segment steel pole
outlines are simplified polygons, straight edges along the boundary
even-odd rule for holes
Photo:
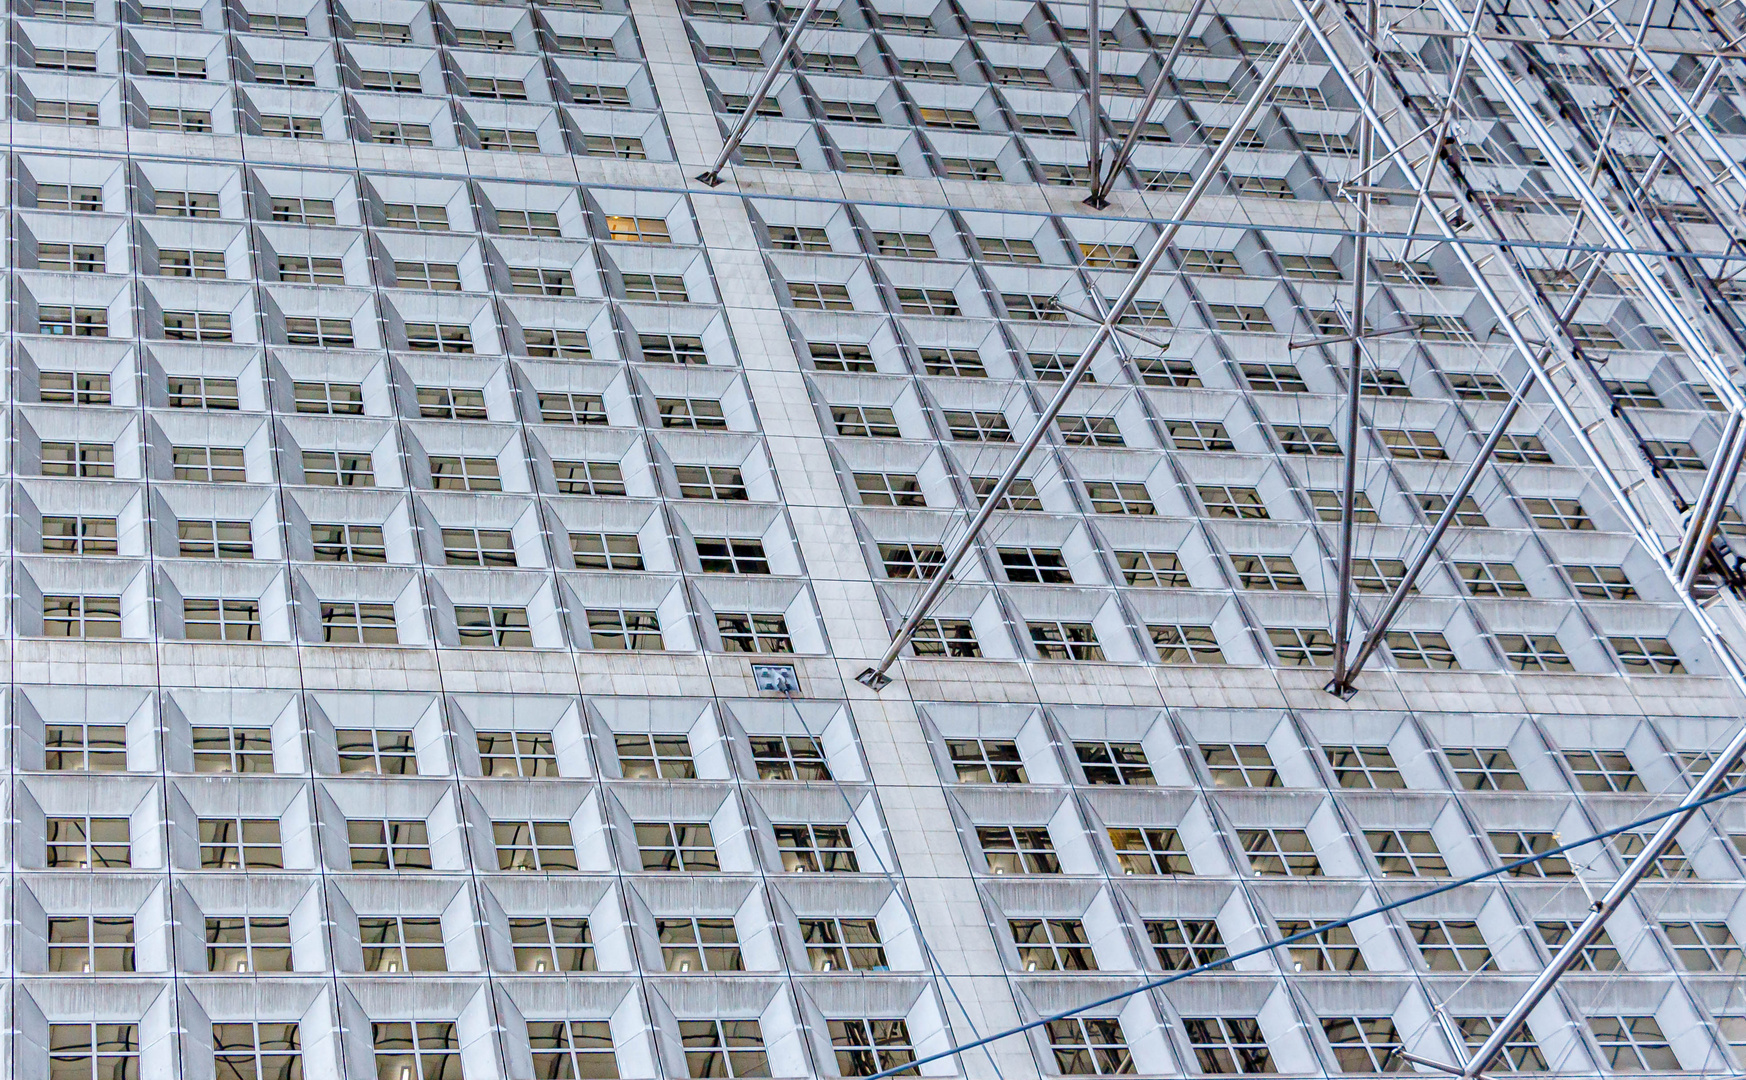
[[[1088,0],[1087,10],[1088,30],[1088,86],[1089,114],[1087,131],[1089,176],[1094,185],[1100,173],[1102,111],[1101,100],[1101,33],[1099,0]]]
[[[1194,0],[1183,26],[1176,36],[1157,74],[1143,97],[1131,127],[1112,158],[1109,168],[1101,174],[1094,168],[1090,196],[1083,202],[1096,208],[1107,206],[1107,197],[1120,171],[1125,165],[1139,141],[1142,129],[1170,77],[1174,64],[1184,48],[1187,40],[1207,1]]]
[[[1214,179],[1217,172],[1290,63],[1291,57],[1311,31],[1307,23],[1299,26],[1261,80],[1217,147],[1102,320],[1093,336],[1009,464],[986,497],[965,532],[953,546],[878,663],[856,677],[877,692],[890,682],[887,672],[949,582],[952,573],[970,549],[971,543],[998,507],[1028,459],[1066,403],[1069,394],[1085,374],[1099,349],[1105,344],[1182,227],[1183,222]],[[1314,9],[1319,11],[1325,0],[1314,0]]]
[[[1352,565],[1356,531],[1355,506],[1359,445],[1361,435],[1360,408],[1363,367],[1366,354],[1364,345],[1368,238],[1372,200],[1368,183],[1357,191],[1357,225],[1354,235],[1354,277],[1349,370],[1346,400],[1346,454],[1343,470],[1332,663],[1335,685],[1343,685],[1349,680],[1345,670],[1350,640]],[[1368,49],[1363,89],[1366,103],[1374,107],[1377,56],[1374,47],[1379,18],[1378,0],[1367,0]],[[1373,164],[1373,142],[1367,113],[1361,113],[1358,127],[1360,176],[1367,176]]]
[[[723,148],[710,169],[695,178],[712,187],[720,183],[720,173],[747,133],[757,110],[772,86],[783,64],[797,44],[799,36],[819,8],[821,0],[807,0],[781,44],[778,52],[764,70],[749,99],[745,110],[733,127]]]
[[[1465,471],[1438,517],[1424,543],[1393,592],[1341,678],[1337,677],[1324,689],[1343,698],[1349,697],[1354,690],[1353,681],[1380,643],[1443,536],[1457,518],[1461,501],[1470,494],[1486,462],[1491,458],[1517,412],[1536,376],[1532,367],[1513,393],[1502,413],[1487,436],[1474,460]],[[1601,274],[1600,260],[1592,260],[1583,280],[1567,301],[1558,319],[1562,325],[1573,316]],[[1542,357],[1551,352],[1548,346]]]
[[[1348,667],[1343,672],[1336,668],[1336,676],[1324,689],[1343,698],[1349,697],[1354,690],[1353,681],[1379,645],[1445,533],[1457,517],[1459,505],[1469,494],[1518,411],[1527,391],[1537,377],[1531,370],[1517,386],[1504,410],[1488,434],[1477,455],[1464,473],[1414,559],[1388,599],[1371,629],[1352,656]]]

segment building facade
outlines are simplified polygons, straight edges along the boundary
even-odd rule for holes
[[[7,625],[4,1053],[18,1080],[868,1076],[1639,817],[1685,792],[1739,723],[1741,702],[1544,397],[1531,396],[1349,702],[1328,694],[1346,378],[1348,324],[1357,110],[1283,4],[1224,5],[1200,19],[1104,210],[1086,207],[1088,9],[1004,0],[827,0],[721,179],[699,183],[797,11],[761,0],[153,0],[11,0],[7,25]],[[1359,1074],[1410,1068],[1393,1050],[1447,1062],[1484,1037],[1648,834],[1643,829],[921,1066],[927,1076]],[[1706,809],[1492,1071],[1738,1073],[1745,1064],[1746,809]],[[1365,612],[1394,584],[1523,373],[1447,248],[1405,250],[1411,205],[1377,206],[1362,424],[1355,590]],[[1286,47],[1294,61],[879,694],[857,684],[1045,405],[1269,61]],[[1690,493],[1719,435],[1713,395],[1621,277],[1605,276],[1569,322],[1670,486]],[[1543,296],[1572,296],[1585,269],[1541,160],[1470,74],[1458,140],[1473,183],[1523,237]],[[1188,6],[1134,4],[1101,11],[1098,69],[1109,139],[1127,131]],[[1436,106],[1455,57],[1446,39],[1402,30],[1388,39],[1395,92]],[[1522,78],[1538,101],[1605,102],[1592,57],[1549,50]],[[1650,39],[1682,80],[1713,39],[1675,26]],[[1744,112],[1728,71],[1708,86],[1723,132]],[[1693,200],[1688,243],[1717,242]]]

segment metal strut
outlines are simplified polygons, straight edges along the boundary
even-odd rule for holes
[[[1361,386],[1365,356],[1365,309],[1367,297],[1368,244],[1372,199],[1368,185],[1356,192],[1357,220],[1354,235],[1354,270],[1349,373],[1346,400],[1346,452],[1343,468],[1332,664],[1335,684],[1345,683],[1351,623],[1353,549],[1355,544],[1355,507],[1361,423]],[[1363,87],[1367,104],[1374,108],[1377,56],[1375,46],[1379,20],[1379,0],[1367,0],[1368,43]],[[1360,175],[1367,175],[1373,164],[1373,142],[1368,112],[1361,112],[1358,130]]]
[[[1175,63],[1183,50],[1207,1],[1195,0],[1185,20],[1139,106],[1130,128],[1111,160],[1109,168],[1100,173],[1094,157],[1093,161],[1090,193],[1084,204],[1100,209],[1107,206],[1107,196],[1120,172],[1135,149],[1151,111],[1168,82]],[[1101,114],[1093,114],[1093,130],[1101,118]]]
[[[975,539],[1001,503],[1029,457],[1042,440],[1098,352],[1115,332],[1115,328],[1181,229],[1184,221],[1206,190],[1271,91],[1292,62],[1292,57],[1311,30],[1307,23],[1300,24],[1270,66],[1154,242],[1099,324],[1091,339],[1003,473],[986,496],[963,536],[955,542],[879,661],[856,678],[877,692],[890,683],[888,671],[945,588]],[[1314,10],[1320,11],[1326,0],[1313,0]]]
[[[1678,834],[1713,793],[1722,789],[1729,772],[1746,753],[1746,725],[1741,726],[1711,765],[1651,837],[1540,974],[1458,1073],[1466,1080],[1478,1080],[1518,1028],[1564,973],[1581,960],[1584,948],[1598,936],[1606,921],[1676,840]],[[1554,407],[1588,457],[1642,546],[1677,587],[1679,578],[1658,540],[1581,426],[1559,388],[1519,332],[1488,282],[1478,274],[1464,245],[1450,245],[1489,306],[1502,318],[1502,327],[1548,393]],[[1716,660],[1738,692],[1746,696],[1746,673],[1709,613],[1688,591],[1676,595],[1713,651]],[[1304,26],[1308,27],[1335,74],[1356,99],[1361,92],[1310,8],[1301,0],[1289,0]],[[1379,123],[1375,130],[1384,150],[1399,162],[1406,161],[1404,153]],[[1666,298],[1648,265],[1633,257],[1633,277],[1640,268],[1649,279],[1643,291]],[[1515,88],[1507,76],[1488,70],[1488,78],[1512,96]],[[1434,0],[1451,26],[1458,23],[1449,0]],[[1484,47],[1473,49],[1485,68],[1500,67]],[[1548,157],[1570,169],[1569,162],[1555,145]],[[1441,232],[1452,233],[1442,215],[1431,214]],[[1732,399],[1738,402],[1738,392],[1729,387]],[[1369,102],[1359,101],[1360,108],[1370,110]],[[1682,319],[1678,322],[1689,334],[1690,328]],[[1618,229],[1609,217],[1600,219]]]
[[[781,44],[778,52],[764,70],[748,100],[746,108],[731,130],[727,140],[711,168],[695,178],[712,187],[720,184],[720,174],[748,132],[757,110],[770,90],[783,64],[797,44],[800,33],[807,26],[821,4],[821,0],[807,0]]]

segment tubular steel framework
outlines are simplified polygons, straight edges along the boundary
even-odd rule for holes
[[[1324,11],[1290,0],[1301,21],[1186,192],[1173,218],[1187,217],[1307,37],[1359,112],[1357,171],[1337,184],[1352,223],[1352,306],[1343,331],[1307,345],[1350,348],[1330,692],[1347,697],[1414,590],[1415,581],[1531,395],[1549,403],[1566,439],[1598,476],[1735,687],[1746,698],[1746,673],[1737,657],[1746,639],[1738,591],[1746,582],[1738,558],[1715,538],[1746,453],[1746,400],[1737,386],[1746,341],[1737,307],[1746,177],[1712,127],[1718,85],[1746,69],[1735,48],[1743,34],[1736,3],[1717,10],[1689,0],[1565,7],[1482,0],[1469,11],[1447,0],[1406,7],[1344,2]],[[1485,440],[1385,602],[1368,613],[1354,596],[1355,492],[1365,418],[1359,388],[1372,365],[1366,280],[1372,207],[1377,199],[1412,206],[1403,262],[1446,248],[1478,290],[1522,374]],[[1632,297],[1648,315],[1660,344],[1683,359],[1711,401],[1713,450],[1696,483],[1632,417],[1577,327],[1583,306],[1601,284]],[[1491,1034],[1461,1065],[1425,1064],[1467,1077],[1479,1077],[1690,820],[1746,753],[1744,725],[1671,817],[1667,818]],[[913,607],[884,658],[861,679],[877,690],[1059,411],[1177,233],[1165,227],[1031,433]],[[1089,205],[1102,206],[1203,5],[1197,2],[1161,66],[1108,170],[1092,136]],[[1552,176],[1501,193],[1495,174],[1503,143]],[[1089,107],[1101,118],[1095,13],[1091,27]],[[1568,250],[1528,254],[1513,242],[1562,235]],[[1645,252],[1655,247],[1701,253],[1663,258]],[[1435,61],[1408,43],[1439,42]]]

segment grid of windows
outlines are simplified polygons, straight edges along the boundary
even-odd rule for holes
[[[1082,87],[1088,37],[1078,8],[825,11],[733,167],[768,170],[710,196],[654,181],[694,153],[660,109],[729,118],[796,8],[714,0],[680,4],[681,33],[651,41],[642,0],[534,0],[529,23],[463,0],[425,19],[349,0],[341,16],[37,0],[15,26],[11,274],[13,609],[21,677],[90,693],[74,706],[22,681],[7,702],[17,874],[191,879],[175,916],[205,930],[210,973],[312,976],[352,963],[346,914],[297,907],[254,882],[334,872],[362,890],[406,888],[405,911],[358,916],[369,971],[630,972],[654,919],[667,972],[776,971],[800,960],[822,977],[931,964],[912,915],[874,895],[880,876],[763,880],[730,897],[746,871],[859,874],[888,826],[965,848],[975,873],[1064,876],[987,888],[1051,889],[1102,864],[1166,970],[1224,957],[1219,927],[1177,878],[1264,874],[1287,912],[1303,878],[1361,864],[1380,877],[1449,875],[1428,827],[1405,817],[1350,829],[1249,813],[1288,785],[1332,786],[1335,807],[1446,779],[1477,807],[1500,860],[1546,851],[1559,836],[1502,811],[1564,770],[1578,797],[1645,794],[1657,768],[1560,726],[1549,758],[1518,724],[1443,724],[1433,709],[1398,731],[1246,714],[1228,726],[1195,710],[1278,705],[1280,686],[1314,687],[1333,647],[1317,608],[1332,582],[1316,546],[1333,521],[1339,368],[1303,334],[1339,335],[1348,321],[1327,293],[1349,270],[1320,225],[1276,229],[1244,213],[1168,252],[1183,289],[1147,289],[1041,446],[905,662],[916,708],[876,720],[826,672],[868,650],[941,564],[949,521],[985,499],[1102,309],[1149,242],[1137,218],[1010,196],[1014,186],[1080,184],[1085,169],[1050,148],[1084,127],[1051,98]],[[1680,692],[1708,668],[1642,575],[1616,514],[1547,432],[1506,437],[1499,472],[1458,505],[1447,561],[1419,585],[1450,617],[1382,639],[1402,687],[1468,664],[1499,678],[1628,674]],[[1386,465],[1358,504],[1363,524],[1416,522],[1448,505],[1436,487],[1511,391],[1475,340],[1463,276],[1378,250],[1375,274],[1427,303],[1359,382]],[[367,1015],[379,1074],[409,1080],[458,1076],[465,1046],[515,1074],[617,1075],[636,1010],[534,1008],[521,1035],[483,998],[482,1015]],[[658,1021],[693,1075],[757,1075],[793,1066],[792,1021],[843,1076],[904,1067],[936,1032],[907,1003],[782,1018],[688,1012]],[[1715,421],[1683,354],[1627,305],[1572,330],[1621,408],[1657,430],[1642,446],[1658,470],[1701,468]],[[1184,41],[1180,124],[1149,123],[1117,190],[1183,191],[1194,173],[1173,154],[1224,134],[1208,106],[1251,85],[1287,23],[1256,17]],[[1284,90],[1244,146],[1311,167],[1218,181],[1232,196],[1308,200],[1356,149],[1350,135],[1305,129],[1351,117],[1333,94],[1308,85]],[[107,906],[20,916],[53,974],[160,971],[164,925],[153,906],[106,896]],[[48,1015],[55,1075],[138,1076],[163,1061],[158,1026]],[[266,1013],[213,1022],[214,1068],[239,1075],[294,1074],[331,1033]],[[1037,1033],[1063,1074],[1160,1070],[1158,1038],[1098,1015]],[[1106,914],[999,910],[1028,971],[1090,971]],[[1259,1022],[1241,1011],[1181,1018],[1201,1072],[1264,1072],[1274,1065]],[[1106,89],[1130,96],[1175,34],[1163,11],[1105,13]],[[1733,932],[1709,913],[1658,919],[1665,946],[1685,971],[1738,972]],[[1400,1068],[1385,1017],[1343,1017],[1319,1047],[1348,1072]],[[1411,937],[1429,971],[1488,971],[1475,922],[1415,921]],[[879,784],[918,763],[948,782],[931,829],[883,815]],[[1589,1039],[1617,1069],[1661,1068],[1659,1031],[1622,1016]],[[1352,934],[1342,927],[1278,952],[1294,971],[1361,971]],[[793,665],[806,690],[784,701],[749,682],[752,661]],[[481,879],[464,903],[416,896],[422,881],[464,871]],[[1399,561],[1364,556],[1355,586],[1379,594],[1401,580]],[[1658,859],[1656,889],[1688,889],[1697,849]],[[1467,157],[1540,168],[1533,147],[1470,147]],[[1158,721],[1127,692],[1128,678],[1168,685]],[[607,865],[655,884],[584,896]],[[1625,634],[1564,633],[1591,604]],[[1545,1064],[1525,1031],[1505,1052],[1517,1070]],[[1554,856],[1511,876],[1569,878],[1570,860]],[[935,178],[895,203],[882,177]],[[819,195],[820,169],[860,174]],[[1476,746],[1418,746],[1419,730]]]

